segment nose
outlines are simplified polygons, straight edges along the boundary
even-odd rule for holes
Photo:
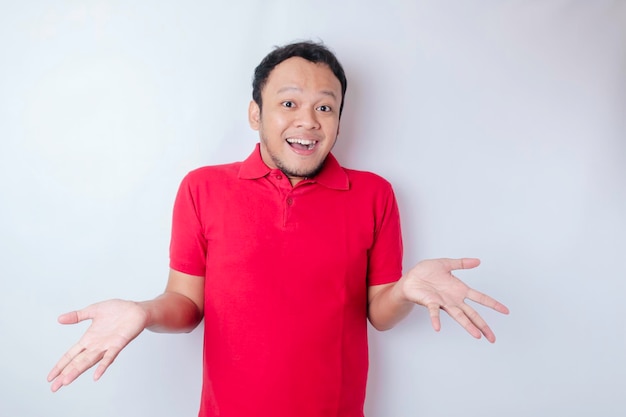
[[[297,127],[308,129],[320,129],[320,124],[318,119],[318,115],[314,107],[306,107],[302,107],[298,113],[298,116],[296,120]]]

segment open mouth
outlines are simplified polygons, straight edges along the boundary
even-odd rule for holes
[[[314,149],[318,141],[314,140],[303,139],[297,138],[290,138],[286,140],[290,145],[290,146],[296,150],[306,151],[310,151]]]

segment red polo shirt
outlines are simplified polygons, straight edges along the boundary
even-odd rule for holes
[[[174,209],[170,267],[181,272],[205,277],[205,331],[203,389],[199,416],[246,417],[320,417],[325,416],[362,417],[368,366],[367,333],[367,286],[393,282],[401,276],[402,245],[398,209],[390,183],[375,174],[342,168],[330,154],[320,174],[293,187],[282,172],[269,168],[263,163],[258,146],[245,162],[200,168],[188,174],[180,186]]]

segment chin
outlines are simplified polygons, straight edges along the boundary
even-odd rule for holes
[[[312,167],[288,167],[281,164],[277,164],[278,167],[285,175],[293,177],[311,178],[316,176],[321,170],[323,166],[323,161],[317,165]]]

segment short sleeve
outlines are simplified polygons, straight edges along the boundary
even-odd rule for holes
[[[376,222],[374,234],[374,242],[369,252],[368,263],[368,286],[379,285],[396,281],[402,276],[402,264],[403,248],[399,210],[393,189],[389,183],[385,182],[386,186],[377,197],[375,203],[375,212]]]
[[[199,213],[200,185],[192,175],[188,174],[181,183],[174,203],[170,249],[170,267],[177,271],[192,275],[205,276],[207,242]]]

